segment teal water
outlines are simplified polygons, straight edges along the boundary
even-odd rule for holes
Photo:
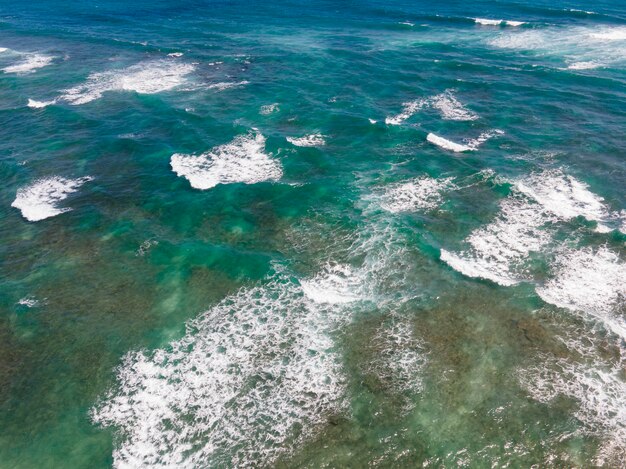
[[[626,151],[626,9],[621,2],[393,2],[108,1],[0,3],[0,236],[0,467],[578,467],[626,465]]]

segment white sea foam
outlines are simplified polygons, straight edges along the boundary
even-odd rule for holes
[[[66,199],[69,195],[75,192],[86,182],[92,180],[91,176],[75,179],[70,179],[54,176],[40,179],[25,187],[18,189],[17,194],[12,206],[20,210],[24,218],[30,221],[39,221],[72,210],[70,207],[59,207],[59,203]]]
[[[495,47],[507,49],[512,49],[535,50],[549,47],[548,46],[549,37],[541,31],[535,30],[526,30],[501,34],[495,38],[488,40],[489,44]]]
[[[32,99],[28,99],[28,101],[27,106],[31,108],[44,108],[48,106],[56,103],[56,100],[46,101],[37,101]]]
[[[296,146],[303,147],[309,147],[322,146],[326,144],[325,140],[323,135],[319,133],[312,134],[306,135],[302,137],[286,137],[287,141]]]
[[[273,466],[280,457],[299,447],[328,422],[328,418],[346,410],[345,392],[347,383],[339,350],[333,334],[348,322],[356,302],[375,305],[386,310],[397,307],[410,296],[406,293],[409,288],[421,291],[407,273],[415,265],[408,254],[409,244],[390,216],[368,203],[364,209],[368,214],[364,227],[345,241],[345,251],[355,262],[351,265],[328,262],[317,274],[300,281],[281,269],[256,287],[242,289],[191,321],[183,338],[153,352],[136,352],[128,354],[118,372],[118,385],[92,411],[93,421],[105,426],[115,426],[119,432],[115,439],[114,462],[115,467],[226,467]],[[420,371],[425,361],[418,341],[414,337],[411,322],[404,321],[381,330],[376,336],[383,346],[373,365],[376,371],[391,377],[394,389],[416,391],[421,387]],[[295,241],[306,246],[308,229],[293,236]]]
[[[429,105],[437,109],[441,114],[443,119],[449,120],[466,121],[472,121],[478,119],[478,115],[465,107],[454,95],[450,90],[446,90],[445,92],[435,96],[429,100]]]
[[[407,102],[403,104],[403,109],[400,113],[395,116],[386,118],[385,123],[389,125],[399,125],[420,110],[427,104],[427,100],[414,100],[416,101]]]
[[[600,62],[595,61],[591,60],[593,61],[572,62],[574,63],[569,64],[567,68],[571,70],[585,70],[598,68],[603,66],[604,65]]]
[[[412,298],[407,292],[417,289],[414,281],[408,278],[412,266],[408,240],[398,229],[396,218],[380,210],[380,194],[370,194],[359,202],[365,204],[362,208],[366,214],[367,222],[350,239],[343,239],[347,244],[342,248],[352,261],[350,265],[327,261],[316,276],[302,280],[303,290],[309,298],[321,304],[341,304],[358,302],[376,305],[380,308],[389,307],[396,307]],[[294,242],[302,243],[306,235],[299,234]]]
[[[512,194],[500,203],[500,212],[492,223],[474,231],[465,241],[468,245],[468,250],[457,254],[442,249],[441,259],[453,268],[467,276],[484,278],[506,286],[511,285],[530,278],[524,264],[530,253],[540,251],[552,241],[553,231],[552,225],[560,221],[570,220],[579,216],[598,223],[600,227],[606,226],[602,223],[614,216],[603,203],[603,199],[588,190],[588,186],[559,170],[550,170],[530,175],[515,181]]]
[[[467,141],[468,145],[474,149],[477,149],[481,145],[487,141],[495,137],[499,136],[504,135],[503,131],[499,129],[494,129],[489,131],[481,133],[478,137],[474,139],[470,139]]]
[[[249,84],[249,81],[243,80],[244,81],[234,82],[222,82],[211,84],[206,87],[209,89],[217,89],[218,91],[222,91],[224,90],[242,86]]]
[[[589,15],[593,15],[597,14],[596,12],[585,10],[571,8],[566,11],[584,13]]]
[[[194,66],[173,60],[159,60],[136,64],[124,69],[91,74],[84,84],[66,90],[59,98],[73,105],[80,105],[101,98],[104,93],[114,91],[132,91],[142,94],[154,94],[173,89],[185,83],[188,77],[194,70]]]
[[[592,331],[565,328],[563,324],[559,324],[559,329],[564,330],[565,336],[557,339],[569,348],[570,357],[547,355],[540,358],[542,363],[519,371],[519,383],[529,392],[530,396],[540,402],[549,404],[558,396],[564,396],[577,402],[574,415],[583,426],[582,433],[599,438],[600,445],[592,463],[595,467],[617,467],[626,457],[626,383],[623,372],[625,364],[622,359],[613,360],[602,357],[595,345],[596,337]]]
[[[459,144],[451,141],[430,132],[427,136],[427,141],[428,141],[444,149],[455,152],[463,152],[476,150],[472,146],[468,145]]]
[[[259,114],[264,115],[268,115],[279,111],[279,107],[278,103],[272,103],[274,104],[265,105],[261,106],[260,111],[259,109]]]
[[[182,57],[184,54],[181,52],[174,52],[172,53],[171,53],[166,54],[170,57]]]
[[[580,216],[592,221],[596,221],[600,225],[611,218],[610,212],[605,204],[603,198],[591,192],[588,185],[557,169],[532,174],[528,177],[520,180],[516,184],[517,190],[538,202],[541,206],[561,219],[568,220]]]
[[[552,220],[543,211],[541,207],[518,194],[514,194],[500,203],[500,212],[493,222],[471,233],[466,240],[469,249],[459,254],[452,253],[445,250],[441,250],[441,259],[457,271],[467,276],[484,278],[505,286],[513,285],[526,278],[524,262],[531,252],[541,250],[551,239],[550,233],[546,232],[544,226]]]
[[[423,346],[415,337],[413,326],[408,318],[394,317],[391,324],[382,324],[373,338],[373,345],[377,352],[377,356],[370,365],[372,370],[384,383],[388,383],[395,392],[404,393],[419,393],[423,388],[422,373],[427,361],[427,356]],[[415,402],[412,398],[409,402],[409,407],[413,407]]]
[[[208,152],[197,156],[180,154],[174,154],[171,158],[171,167],[178,176],[188,179],[192,187],[203,190],[211,188],[219,184],[238,183],[252,184],[260,182],[277,180],[282,177],[282,168],[279,161],[272,158],[265,152],[265,138],[259,133],[237,136],[232,142],[214,148]]]
[[[152,247],[157,245],[159,244],[158,240],[154,239],[148,239],[141,243],[141,244],[136,253],[137,256],[144,256]]]
[[[376,124],[377,122],[377,120],[370,118],[368,118],[368,119],[371,125],[372,124]]]
[[[507,20],[497,19],[475,18],[474,21],[478,24],[488,26],[501,26],[503,25],[516,27],[525,24],[525,22],[519,21]]]
[[[589,36],[593,39],[604,41],[626,41],[626,27],[609,27],[611,28],[606,28],[598,32],[591,33]]]
[[[398,218],[385,211],[381,210],[380,204],[381,200],[379,193],[370,193],[362,198],[359,204],[364,203],[362,209],[367,222],[358,232],[356,238],[349,249],[350,256],[360,261],[360,267],[354,271],[355,283],[361,285],[357,291],[361,298],[375,302],[378,308],[397,308],[403,303],[421,294],[422,290],[411,275],[415,265],[415,260],[410,249],[411,243],[401,230],[401,223]]]
[[[299,445],[327,422],[327,418],[342,410],[345,384],[342,367],[331,336],[338,311],[309,300],[296,282],[278,273],[263,285],[242,290],[224,300],[189,323],[186,335],[166,348],[150,352],[129,352],[118,372],[119,388],[112,391],[91,413],[95,422],[105,426],[113,426],[119,429],[114,452],[114,466],[119,467],[246,467],[254,465],[270,466],[282,454]]]
[[[18,62],[2,69],[6,73],[13,73],[20,74],[31,73],[40,68],[50,65],[56,57],[34,53],[30,54],[21,54],[24,58]]]
[[[315,277],[301,281],[302,288],[306,296],[317,303],[325,303],[332,304],[349,303],[360,299],[359,290],[360,282],[353,268],[347,265],[334,265],[328,264]]]
[[[502,24],[504,20],[500,19],[494,20],[495,19],[475,18],[474,21],[478,24],[485,25],[498,26]]]
[[[385,121],[387,125],[398,125],[406,120],[424,108],[429,107],[438,110],[443,119],[449,120],[466,121],[470,121],[478,119],[478,115],[468,109],[456,98],[451,89],[444,92],[426,99],[421,99],[404,103],[402,112],[395,116],[387,117]]]
[[[40,305],[40,301],[35,298],[36,297],[30,296],[26,296],[18,301],[18,304],[21,305],[31,308],[37,307]]]
[[[8,51],[9,50],[8,48],[0,47],[0,53],[3,53]]]
[[[380,198],[380,204],[382,208],[390,212],[395,213],[420,210],[431,210],[437,208],[443,201],[442,192],[449,190],[454,189],[453,178],[446,178],[438,179],[427,177],[421,177],[403,182],[389,185]]]
[[[570,70],[579,70],[623,64],[626,60],[626,49],[623,44],[626,39],[626,28],[622,26],[571,26],[569,27],[554,27],[542,29],[528,29],[500,34],[496,37],[487,39],[488,43],[492,46],[500,48],[534,51],[538,57],[555,57],[564,61]]]
[[[536,290],[539,296],[547,302],[558,306],[587,314],[599,321],[611,332],[626,340],[626,323],[619,309],[626,303],[626,264],[620,260],[618,255],[604,246],[597,249],[586,248],[578,250],[565,250],[557,259],[552,267],[557,275]]]

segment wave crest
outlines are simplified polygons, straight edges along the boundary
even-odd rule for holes
[[[216,147],[210,151],[199,156],[179,154],[172,155],[170,163],[173,171],[180,177],[185,177],[194,188],[204,190],[212,188],[219,184],[239,183],[252,184],[264,181],[279,180],[282,176],[282,168],[279,162],[265,153],[265,138],[259,133],[245,135],[240,135],[227,144]]]

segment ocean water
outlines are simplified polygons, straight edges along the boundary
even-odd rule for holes
[[[626,7],[621,1],[320,1],[68,1],[10,2],[0,1],[0,359],[0,467],[578,467],[626,465]]]

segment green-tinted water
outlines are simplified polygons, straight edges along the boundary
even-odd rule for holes
[[[410,3],[190,2],[86,3],[42,2],[34,6],[0,5],[0,129],[0,172],[5,182],[0,193],[0,462],[1,467],[381,467],[622,466],[626,460],[626,383],[624,374],[626,201],[624,160],[626,12],[617,2],[599,2],[590,13],[584,5]]]

